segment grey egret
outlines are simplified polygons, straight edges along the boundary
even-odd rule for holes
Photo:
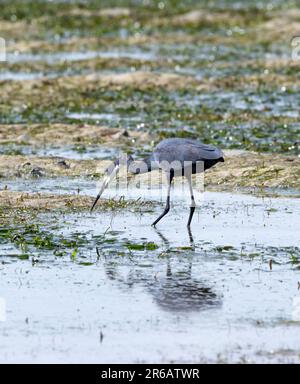
[[[130,155],[126,163],[128,172],[134,175],[153,171],[158,169],[162,170],[166,173],[168,185],[166,205],[163,213],[151,224],[154,226],[170,211],[170,195],[172,182],[175,176],[185,176],[188,180],[191,201],[189,218],[187,225],[189,229],[193,217],[196,206],[192,186],[192,174],[203,172],[210,168],[219,162],[224,162],[223,153],[219,148],[205,144],[197,140],[182,138],[171,138],[160,141],[151,154],[142,160],[135,161]],[[92,206],[91,211],[93,210],[106,187],[108,186],[109,182],[116,174],[120,166],[120,160],[116,160],[113,165],[106,170],[106,176],[104,179],[103,184]]]

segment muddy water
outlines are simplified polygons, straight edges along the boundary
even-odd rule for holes
[[[206,192],[203,197],[193,224],[192,235],[185,228],[188,212],[185,199],[176,194],[173,209],[156,230],[149,225],[160,212],[162,205],[142,215],[130,212],[86,214],[60,217],[46,216],[42,219],[49,224],[58,219],[58,231],[67,238],[79,231],[86,236],[87,243],[79,249],[76,259],[68,255],[56,258],[53,253],[33,249],[29,259],[25,261],[11,255],[21,252],[10,243],[1,244],[2,264],[0,268],[0,291],[7,304],[7,320],[1,324],[0,361],[39,361],[101,362],[168,361],[299,361],[300,342],[299,335],[299,320],[296,316],[292,301],[299,296],[298,283],[300,279],[299,264],[299,238],[295,230],[299,220],[299,205],[297,199],[265,199],[244,195]],[[32,263],[31,257],[39,261]]]

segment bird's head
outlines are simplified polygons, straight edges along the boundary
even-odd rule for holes
[[[130,155],[125,154],[120,156],[113,162],[114,166],[114,167],[118,167],[120,168],[122,166],[126,166],[127,168],[128,169],[130,165],[134,160],[132,156]],[[108,167],[105,172],[107,174],[111,173],[110,172],[111,167]]]
[[[105,171],[105,174],[102,185],[98,194],[91,208],[91,212],[92,212],[104,191],[107,187],[111,180],[112,180],[119,170],[119,169],[125,167],[127,171],[134,160],[131,155],[127,155],[127,154],[123,155],[123,154],[120,156],[109,165]]]

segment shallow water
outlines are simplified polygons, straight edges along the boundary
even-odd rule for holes
[[[38,79],[43,77],[43,73],[39,72],[20,72],[22,71],[17,72],[7,71],[2,71],[4,72],[0,72],[0,81],[5,80],[23,81],[28,80]]]
[[[18,53],[8,54],[7,57],[8,62],[13,63],[28,62],[43,61],[48,63],[53,64],[61,62],[67,62],[87,60],[97,58],[109,58],[113,59],[124,58],[129,58],[139,60],[151,60],[155,59],[155,53],[145,51],[141,49],[133,47],[135,48],[126,50],[122,49],[117,49],[105,51],[76,51],[66,52],[44,53],[37,54],[27,53]]]
[[[195,108],[203,107],[215,109],[223,111],[229,110],[246,111],[256,111],[268,116],[275,116],[298,117],[300,101],[298,94],[292,93],[291,94],[287,93],[284,86],[280,92],[276,93],[261,92],[263,93],[251,92],[228,92],[206,93],[199,95],[188,97],[182,97],[176,94],[171,95],[177,103],[191,106]]]
[[[118,59],[126,58],[141,61],[155,61],[160,59],[169,60],[171,59],[180,62],[188,60],[192,63],[193,61],[200,62],[222,62],[238,60],[242,51],[244,59],[269,59],[279,57],[289,58],[289,52],[286,47],[274,44],[266,49],[266,47],[257,45],[249,49],[241,45],[237,45],[209,44],[200,42],[192,44],[190,43],[181,44],[167,43],[143,44],[136,45],[129,47],[115,47],[105,50],[84,50],[64,51],[49,53],[26,53],[20,52],[8,53],[7,60],[10,63],[17,63],[43,61],[49,64],[53,64],[61,62],[73,62],[93,59],[97,58]]]
[[[0,143],[0,154],[9,155],[25,155],[46,156],[61,157],[67,159],[83,160],[96,159],[111,159],[117,156],[118,152],[117,148],[94,145],[73,145],[57,146],[51,145],[53,146],[42,147],[26,145],[11,144],[1,145]]]
[[[117,209],[111,200],[111,210],[71,214],[69,208],[39,213],[21,208],[11,214],[18,217],[18,224],[0,225],[0,362],[11,362],[300,362],[300,285],[299,191],[290,189],[246,189],[239,194],[208,192],[195,194],[198,206],[190,233],[186,228],[189,211],[189,197],[178,188],[172,189],[172,210],[155,229],[150,226],[164,208],[166,190],[135,188],[131,187],[105,191],[103,198],[132,199],[136,203]],[[272,3],[222,0],[202,3],[202,9],[243,10],[241,26],[226,22],[176,26],[151,26],[160,13],[155,12],[142,15],[140,5],[127,4],[134,9],[130,20],[101,20],[90,24],[84,15],[81,22],[75,25],[59,15],[59,5],[49,13],[35,3],[35,16],[20,4],[17,17],[30,23],[24,37],[16,35],[16,39],[28,52],[7,53],[7,62],[0,71],[0,79],[8,90],[30,86],[30,80],[96,73],[100,75],[131,72],[136,70],[183,74],[217,84],[219,77],[222,91],[207,90],[152,87],[146,90],[133,87],[78,87],[61,98],[65,82],[38,82],[31,95],[21,92],[6,99],[1,110],[1,123],[77,123],[81,121],[150,132],[156,142],[160,137],[192,135],[222,148],[236,148],[298,155],[299,117],[299,93],[297,87],[297,68],[287,65],[285,59],[290,59],[292,47],[289,40],[273,38],[273,31],[251,41],[252,31],[273,17],[295,7],[293,2],[279,0]],[[23,192],[96,196],[100,186],[98,178],[34,177],[24,171],[24,178],[0,179],[0,189]],[[43,147],[14,144],[0,145],[0,154],[50,156],[79,160],[116,158],[118,148],[87,145],[69,145],[62,147],[50,143]],[[73,51],[64,51],[64,44],[78,36],[99,39],[100,48],[79,41]],[[127,37],[144,37],[157,43],[116,46],[105,38],[117,37],[118,44],[127,43]],[[29,51],[31,43],[38,40],[45,43],[52,52]],[[174,8],[175,14],[188,12],[199,3],[192,1]],[[147,152],[149,148],[132,143],[135,154]],[[6,303],[6,320],[1,319],[3,299]],[[186,35],[193,43],[174,43]],[[46,105],[41,101],[52,92],[56,93]],[[7,212],[0,206],[0,218],[5,220]],[[11,10],[3,8],[4,18],[11,17]],[[275,82],[268,83],[270,74]],[[261,9],[269,10],[267,16]]]
[[[71,113],[67,114],[67,117],[71,119],[80,120],[96,120],[100,122],[101,121],[113,121],[114,123],[119,122],[123,120],[127,120],[135,122],[138,122],[143,121],[143,115],[126,117],[127,116],[121,116],[117,114],[113,113],[90,113],[81,112],[77,113]]]
[[[143,214],[98,212],[94,214],[68,215],[59,218],[47,215],[43,219],[49,228],[55,220],[56,231],[68,239],[79,233],[85,236],[86,242],[79,249],[75,260],[69,254],[56,258],[52,252],[32,248],[29,259],[21,260],[14,255],[22,252],[11,244],[2,241],[0,246],[3,263],[0,267],[0,291],[7,303],[7,320],[1,324],[1,338],[0,349],[1,361],[101,362],[168,361],[299,361],[300,344],[298,319],[293,314],[293,300],[300,296],[298,288],[299,274],[299,237],[296,231],[300,211],[297,199],[266,199],[235,194],[206,192],[194,220],[191,237],[185,227],[188,214],[187,202],[176,193],[173,209],[156,230],[149,225],[160,212],[162,206]],[[156,246],[143,248],[143,244],[153,244]],[[271,271],[269,259],[273,259]],[[138,193],[132,190],[132,197]]]

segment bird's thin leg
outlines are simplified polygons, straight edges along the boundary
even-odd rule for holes
[[[190,245],[194,250],[195,245],[194,242],[193,234],[192,234],[190,226],[187,227],[190,243]]]
[[[174,177],[174,176],[173,172],[170,172],[169,176],[168,174],[168,188],[167,199],[165,208],[163,212],[152,224],[152,226],[154,226],[169,212],[170,208],[170,194],[172,181]]]
[[[192,185],[192,181],[191,176],[190,174],[187,178],[189,186],[191,199],[190,213],[187,225],[188,228],[190,228],[190,225],[195,211],[196,205],[193,193]]]

